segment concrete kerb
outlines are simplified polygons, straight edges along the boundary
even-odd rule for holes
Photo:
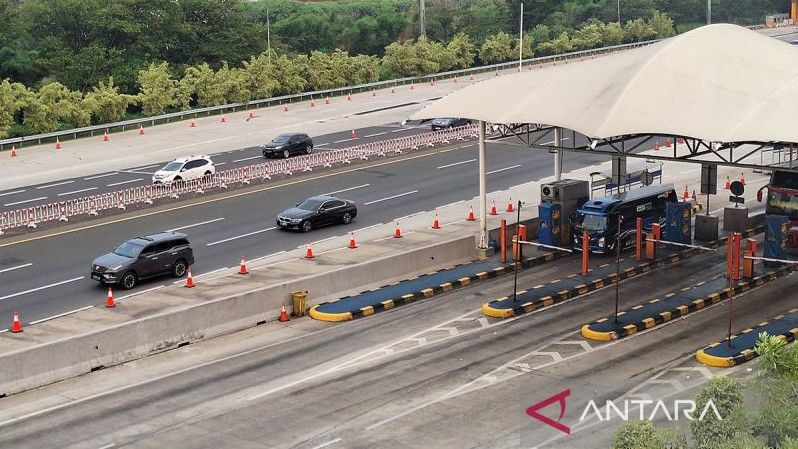
[[[385,279],[406,273],[410,273],[459,260],[468,260],[474,257],[475,240],[473,234],[429,246],[349,265],[336,269],[275,284],[261,286],[247,291],[212,299],[214,288],[208,287],[205,301],[174,307],[166,311],[124,321],[96,330],[42,342],[53,329],[64,331],[66,321],[51,321],[46,326],[26,328],[25,342],[28,346],[0,354],[0,397],[84,374],[100,368],[115,365],[207,338],[254,326],[276,316],[275,312],[293,290],[310,290],[313,298],[321,298],[367,284],[369,279]],[[105,310],[91,309],[84,316],[88,321],[97,323],[106,322]],[[183,289],[179,289],[175,303],[181,304]],[[70,322],[76,322],[77,317],[69,317]]]
[[[326,303],[320,303],[310,308],[309,314],[312,318],[322,321],[338,322],[360,318],[424,299],[432,298],[481,281],[492,279],[508,273],[512,273],[514,269],[513,263],[499,266],[487,271],[482,271],[469,276],[456,279],[440,284],[432,286],[394,298],[377,302],[365,307],[355,308],[346,312],[334,313],[319,311],[319,307]],[[525,259],[520,265],[524,268],[528,268],[541,265],[562,257],[562,253],[547,253],[534,257]],[[345,301],[347,297],[338,299],[336,302]]]
[[[728,343],[724,342],[716,342],[696,352],[696,360],[705,365],[716,367],[727,368],[742,364],[757,357],[757,354],[753,347],[738,350],[730,356],[721,356],[710,354],[714,349],[718,348]],[[730,337],[732,341],[742,336],[747,336],[752,333],[759,335],[759,331],[770,324],[772,320],[782,319],[783,315],[775,317],[770,321],[763,322],[752,328],[748,328],[737,334]],[[798,340],[798,327],[795,327],[775,336],[790,342]],[[788,314],[798,313],[798,309],[791,309]]]

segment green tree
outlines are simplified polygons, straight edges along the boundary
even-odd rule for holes
[[[8,137],[10,128],[14,124],[17,114],[22,110],[33,95],[22,83],[13,83],[6,79],[0,83],[0,138]]]
[[[23,123],[38,133],[50,132],[59,129],[62,123],[73,126],[85,126],[89,124],[91,115],[82,103],[83,96],[80,92],[72,91],[60,83],[55,82],[42,86],[34,96],[29,97],[23,111]]]
[[[625,423],[614,434],[610,449],[687,449],[686,438],[677,431],[673,429],[657,429],[650,421],[644,420],[638,420]]]
[[[696,449],[712,449],[716,446],[751,436],[750,428],[745,411],[743,400],[742,385],[738,380],[724,376],[718,376],[711,379],[696,395],[696,410],[694,414],[695,420],[691,421],[691,427]],[[698,419],[710,400],[711,400],[721,416],[721,420],[711,411],[703,415],[703,419]]]
[[[761,369],[755,383],[756,388],[760,393],[762,402],[759,413],[755,420],[757,433],[766,437],[769,446],[775,446],[787,438],[798,438],[798,343],[787,344],[782,338],[761,333],[755,350],[760,356],[760,365]]]
[[[299,57],[291,59],[285,55],[281,55],[275,62],[275,71],[277,81],[279,87],[277,93],[283,95],[300,93],[304,91],[307,85],[307,82],[304,77],[307,66],[307,56],[303,55]]]
[[[543,24],[537,24],[527,33],[532,36],[534,42],[539,45],[541,43],[549,41],[551,38],[551,30],[547,25]]]
[[[239,103],[248,103],[252,98],[252,93],[249,88],[248,75],[244,69],[238,68],[230,68],[225,61],[221,68],[216,72],[215,77],[216,83],[221,91],[223,96],[222,104]]]
[[[85,98],[83,99],[84,107],[91,112],[97,123],[105,123],[118,121],[123,118],[129,105],[137,101],[134,96],[119,93],[119,87],[115,85],[113,77],[109,77],[107,81],[99,81],[97,86],[93,87],[92,91],[86,94]]]
[[[169,71],[169,65],[166,61],[160,64],[151,63],[146,69],[139,71],[138,80],[140,91],[138,98],[142,106],[143,112],[147,115],[156,115],[161,114],[168,108],[177,104],[177,97],[178,93],[177,82],[171,78]]]
[[[560,54],[572,51],[573,49],[573,43],[570,37],[567,32],[562,32],[557,38],[543,43],[538,46],[539,50],[547,54]]]
[[[667,14],[657,11],[655,11],[652,17],[649,21],[649,24],[658,38],[667,38],[672,36],[675,34],[675,30],[673,26],[673,20],[669,18]]]
[[[622,26],[616,22],[612,22],[605,24],[601,28],[602,40],[603,46],[613,46],[622,44],[624,39],[624,31]]]
[[[385,49],[385,55],[382,59],[382,64],[397,76],[415,76],[447,70],[455,65],[455,56],[443,45],[424,39],[420,39],[416,42],[392,43]]]
[[[479,56],[484,63],[489,64],[507,61],[514,58],[514,40],[508,33],[501,32],[487,38],[480,49]]]
[[[244,69],[248,77],[249,89],[252,93],[253,98],[258,99],[263,99],[272,96],[278,89],[279,85],[276,79],[276,71],[274,66],[270,61],[269,54],[263,53],[256,57],[252,56],[249,61],[243,61]],[[272,54],[271,58],[277,59],[276,55]]]
[[[638,19],[627,21],[624,27],[625,40],[631,42],[638,42],[650,39],[656,35],[656,33],[652,26],[643,19],[639,17]]]
[[[474,58],[476,54],[476,50],[468,35],[461,32],[454,36],[454,37],[447,45],[447,49],[453,58],[453,68],[464,69],[472,66],[474,62]]]
[[[522,49],[522,58],[532,58],[535,54],[534,50],[535,46],[534,36],[530,34],[525,34],[521,43]]]

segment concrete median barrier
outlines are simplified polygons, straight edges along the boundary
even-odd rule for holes
[[[291,291],[308,291],[310,303],[330,299],[383,280],[397,278],[444,265],[474,259],[475,236],[469,235],[407,250],[385,251],[385,244],[373,250],[378,256],[355,262],[334,253],[308,261],[298,258],[282,265],[251,268],[247,278],[233,274],[215,279],[199,280],[196,289],[186,289],[175,286],[144,294],[130,302],[122,301],[113,310],[97,307],[38,325],[26,327],[24,334],[0,334],[0,397],[62,380],[218,335],[257,325],[261,322],[276,319],[281,304],[289,300]]]

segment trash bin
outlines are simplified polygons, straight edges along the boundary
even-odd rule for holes
[[[292,303],[292,315],[296,317],[301,317],[305,315],[306,306],[307,292],[300,291],[296,291],[291,293]]]

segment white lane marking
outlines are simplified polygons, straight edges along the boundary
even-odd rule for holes
[[[19,269],[34,265],[31,263],[28,263],[4,269],[0,269],[0,273],[2,273]]]
[[[156,165],[151,165],[140,167],[134,168],[130,170],[144,170],[152,168],[158,167],[162,164],[154,164]]]
[[[192,274],[192,278],[195,279],[207,276],[224,271],[230,270],[232,269],[227,267],[223,267],[207,272],[199,274],[193,275]],[[181,279],[181,280],[174,281],[173,284],[180,284],[185,282],[186,281]]]
[[[228,163],[224,162],[220,162],[222,163],[216,163],[214,164],[216,167],[225,165]]]
[[[522,166],[520,164],[516,164],[518,165],[515,165],[498,169],[491,171],[486,172],[486,175],[492,174],[508,170],[520,167]]]
[[[476,162],[476,159],[469,159],[471,160],[467,160],[454,163],[441,166],[438,166],[437,169],[442,169],[460,165],[468,163]]]
[[[235,163],[237,162],[241,162],[254,159],[263,158],[263,156],[261,155],[256,155],[258,156],[255,156],[239,159],[231,161]]]
[[[396,222],[413,217],[421,215],[427,213],[427,211],[420,211],[415,213],[401,217],[392,220],[392,222]]]
[[[379,223],[375,224],[358,229],[354,231],[353,232],[353,233],[357,233],[362,231],[384,225],[384,223]]]
[[[389,132],[392,132],[393,133],[405,131],[409,130],[410,129],[399,128],[401,129],[396,129]]]
[[[113,173],[109,173],[83,178],[85,180],[92,180],[107,177],[119,174],[118,172],[111,172]]]
[[[388,132],[389,131],[385,131],[376,133],[372,134],[366,135],[364,137],[366,138],[378,136],[387,134]]]
[[[138,182],[143,180],[143,178],[136,178],[136,179],[113,183],[106,185],[109,187],[117,186],[119,185],[131,183]]]
[[[216,222],[221,221],[225,219],[224,217],[214,219],[205,221],[184,226],[168,230],[166,231],[169,232],[173,232],[199,226]]]
[[[109,443],[111,444],[108,444],[97,449],[108,449],[112,448],[116,446],[114,443]]]
[[[55,315],[45,318],[29,322],[28,324],[33,325],[48,321],[54,319],[62,317],[95,307],[92,305],[87,306],[70,311]]]
[[[277,229],[277,227],[272,227],[264,229],[232,237],[218,241],[206,244],[206,246],[213,246],[219,244],[224,243],[242,238]]]
[[[340,437],[333,440],[323,443],[312,448],[313,449],[320,449],[342,441],[342,439]]]
[[[25,189],[21,189],[23,190],[18,190],[4,193],[0,193],[0,196],[4,196],[11,195],[19,193],[22,193],[26,191]]]
[[[418,190],[414,190],[407,192],[403,193],[380,199],[364,203],[362,204],[365,206],[385,201],[405,196],[413,194],[418,193]]]
[[[31,289],[24,291],[11,294],[0,297],[0,301],[20,296],[49,288],[58,286],[73,282],[80,280],[84,278],[84,276],[74,278],[70,279],[47,285]]]
[[[43,189],[53,187],[69,184],[74,182],[74,180],[67,180],[69,181],[64,181],[56,183],[36,187],[37,191],[39,189]]]
[[[39,197],[37,198],[9,203],[4,204],[4,206],[10,206],[27,203],[47,199],[47,197]]]
[[[152,175],[155,173],[153,172],[148,172],[132,170],[123,170],[120,172],[132,174],[137,174]]]
[[[315,147],[320,147],[329,145],[329,142],[326,143],[316,144]]]
[[[339,193],[345,192],[362,188],[370,186],[370,184],[366,183],[368,184],[363,184],[361,185],[348,188],[335,191],[324,194],[326,195],[331,195]]]
[[[89,187],[91,188],[87,188],[68,192],[65,192],[57,194],[58,197],[63,196],[90,191],[95,190],[99,187]]]
[[[281,255],[286,253],[286,251],[280,251],[275,253],[274,253],[252,259],[249,260],[250,263],[258,261],[263,260],[276,256]]]
[[[457,201],[443,205],[436,207],[436,209],[440,209],[455,205],[458,204],[463,203],[467,200],[461,200]]]
[[[335,141],[332,143],[341,143],[350,141],[358,139],[358,137],[352,137],[354,138],[349,138]]]
[[[166,287],[166,285],[161,285],[147,289],[139,291],[115,298],[118,301],[122,300],[136,296],[153,291]]]

